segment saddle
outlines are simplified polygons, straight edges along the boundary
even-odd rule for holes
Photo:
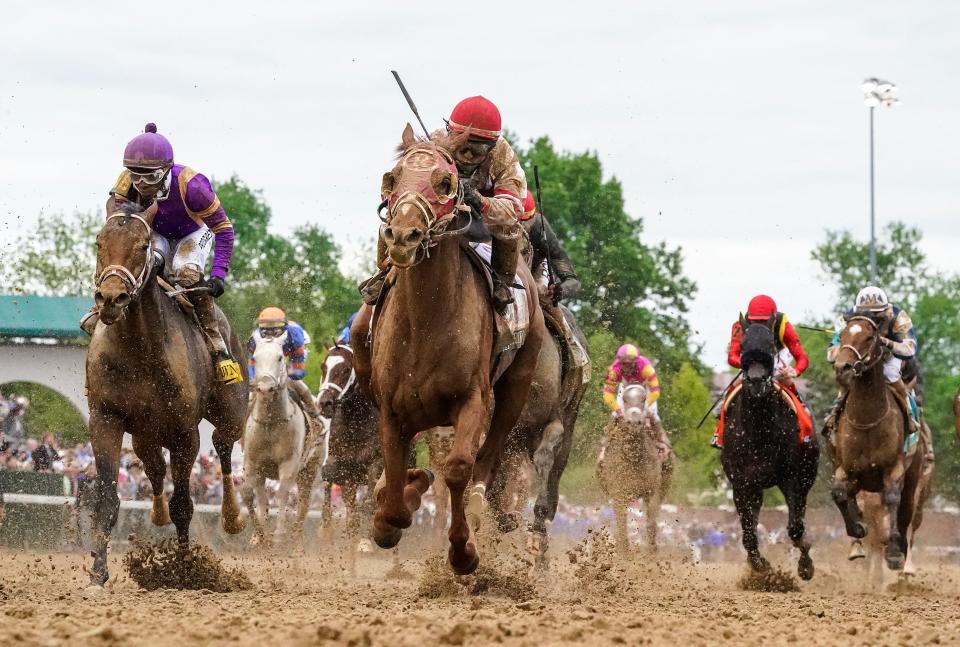
[[[801,444],[811,442],[814,436],[814,423],[810,413],[803,404],[798,395],[791,389],[774,380],[774,387],[781,398],[796,415],[799,427],[798,439]],[[723,447],[723,432],[725,424],[726,412],[744,385],[741,379],[730,389],[721,406],[715,437],[717,447]]]
[[[572,367],[583,369],[580,384],[590,383],[592,375],[592,365],[586,350],[576,335],[579,330],[577,323],[572,313],[563,306],[555,305],[541,294],[540,302],[547,330],[557,342],[561,350],[562,374],[565,378]]]

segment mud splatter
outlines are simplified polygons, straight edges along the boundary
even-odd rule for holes
[[[791,574],[779,568],[771,568],[763,572],[751,571],[739,580],[738,586],[741,590],[752,591],[783,593],[798,592],[800,588],[796,578]]]
[[[217,592],[226,592],[252,589],[252,583],[241,570],[225,568],[221,560],[209,547],[195,544],[186,549],[180,547],[175,539],[166,539],[157,543],[147,542],[132,536],[130,551],[124,556],[123,563],[131,579],[144,589],[150,591],[161,589],[207,590]]]

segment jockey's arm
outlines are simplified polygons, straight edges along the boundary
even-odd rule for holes
[[[224,210],[209,181],[205,176],[198,174],[189,180],[185,200],[187,208],[207,226],[214,235],[214,255],[210,275],[224,280],[229,269],[234,243],[234,232],[232,224]]]
[[[795,364],[793,368],[797,376],[801,375],[809,366],[809,361],[798,335],[795,329],[789,321],[785,321],[783,336],[783,342],[794,359]]]
[[[516,154],[507,142],[501,138],[491,153],[494,157],[491,170],[494,178],[494,195],[490,197],[481,197],[481,212],[485,223],[494,237],[512,237],[519,233],[519,221],[524,215],[522,197],[526,195],[527,187],[525,175]]]
[[[891,336],[886,338],[890,341],[886,344],[897,358],[905,360],[911,358],[917,353],[917,338],[912,326],[912,321],[908,314],[901,309],[897,314],[891,326]]]
[[[648,392],[646,403],[648,407],[659,399],[661,392],[659,380],[652,363],[648,363],[641,371],[641,375]]]
[[[737,368],[741,368],[741,361],[740,356],[741,354],[742,328],[739,321],[733,324],[730,342],[728,348],[728,364],[732,367]]]
[[[284,352],[289,357],[290,363],[288,371],[288,375],[291,379],[298,380],[302,380],[305,376],[306,349],[304,333],[303,329],[296,325],[288,325],[287,332],[287,341],[284,346]]]
[[[614,364],[608,370],[603,389],[603,399],[605,403],[612,411],[616,411],[618,407],[616,394],[621,378],[620,372]]]

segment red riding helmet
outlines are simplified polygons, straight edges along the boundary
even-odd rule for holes
[[[469,128],[472,135],[486,139],[496,139],[500,136],[502,127],[501,115],[497,107],[490,101],[484,97],[478,95],[460,101],[453,110],[448,121],[449,127],[456,132],[462,132]]]
[[[746,320],[757,321],[764,321],[769,319],[777,313],[777,306],[774,300],[770,297],[766,295],[758,295],[750,300],[746,315]]]
[[[529,220],[535,216],[537,208],[536,202],[532,192],[528,191],[527,194],[522,203],[524,214],[520,219],[523,221]]]

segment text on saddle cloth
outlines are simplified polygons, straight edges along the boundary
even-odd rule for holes
[[[511,292],[514,302],[507,306],[504,317],[513,336],[513,342],[499,350],[513,350],[522,347],[530,326],[530,311],[526,289],[511,287]],[[487,243],[470,243],[470,245],[485,262],[488,267],[491,261],[492,247]],[[524,285],[519,276],[515,274],[514,281],[515,285]]]
[[[809,412],[803,405],[798,396],[790,389],[774,381],[774,386],[783,400],[791,409],[797,417],[799,428],[798,440],[802,443],[810,442],[814,436],[814,426],[812,418]],[[722,447],[723,443],[723,432],[725,424],[727,410],[734,399],[739,393],[743,386],[743,381],[738,381],[730,390],[722,404],[716,430],[716,440],[718,445]]]

